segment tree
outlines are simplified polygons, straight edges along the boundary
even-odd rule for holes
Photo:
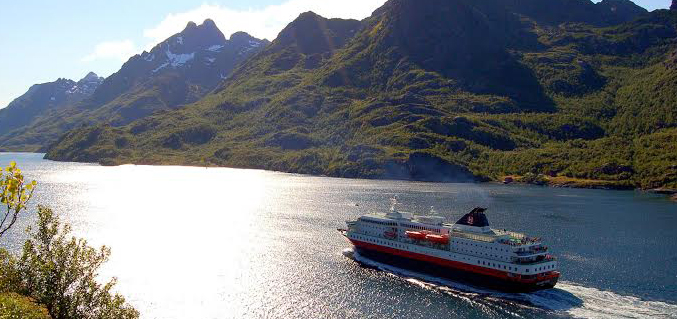
[[[20,213],[25,209],[27,204],[31,198],[37,182],[25,183],[23,174],[13,161],[10,165],[3,170],[0,169],[0,203],[5,206],[6,210],[1,216],[0,227],[0,239],[15,223]]]
[[[97,250],[89,246],[85,240],[72,237],[68,238],[70,231],[70,225],[62,226],[58,217],[48,208],[39,205],[37,231],[31,233],[29,239],[25,242],[21,258],[15,262],[16,268],[14,272],[19,292],[33,298],[45,306],[53,319],[128,319],[138,318],[139,313],[125,301],[123,296],[115,294],[111,291],[116,283],[115,278],[102,285],[97,282],[98,268],[109,259],[110,249],[104,246]],[[12,264],[5,261],[3,264]]]

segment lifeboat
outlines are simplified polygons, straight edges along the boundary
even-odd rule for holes
[[[421,240],[426,239],[426,234],[416,231],[406,231],[405,233],[407,236],[408,237],[412,239]]]
[[[441,235],[429,234],[425,236],[425,239],[431,242],[435,243],[444,244],[448,244],[449,240],[449,239],[448,235]]]

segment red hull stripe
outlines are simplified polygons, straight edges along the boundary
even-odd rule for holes
[[[499,278],[505,280],[523,283],[534,283],[540,281],[553,279],[559,277],[559,273],[555,272],[552,272],[546,275],[531,279],[524,279],[516,277],[512,277],[508,276],[508,272],[501,271],[473,265],[432,256],[397,249],[351,239],[349,240],[357,247],[365,249],[372,250],[416,260],[427,262],[445,267]]]

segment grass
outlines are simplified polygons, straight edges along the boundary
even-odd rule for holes
[[[30,298],[14,293],[0,293],[0,319],[50,319],[47,309],[42,306],[37,304]]]

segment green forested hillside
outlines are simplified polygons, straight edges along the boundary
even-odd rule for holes
[[[677,187],[677,44],[677,12],[665,10],[646,13],[628,1],[608,1],[595,5],[588,1],[553,0],[543,7],[530,0],[432,0],[428,1],[390,0],[365,21],[329,20],[307,12],[289,25],[272,44],[237,68],[216,90],[199,101],[182,108],[149,116],[124,126],[94,125],[71,131],[50,147],[48,158],[60,160],[97,161],[107,164],[135,163],[209,165],[249,167],[334,176],[431,180],[487,180],[509,175],[527,176],[545,174],[553,181],[581,186],[630,187]],[[602,11],[591,15],[591,10],[607,10],[610,5],[622,5],[621,16]]]

